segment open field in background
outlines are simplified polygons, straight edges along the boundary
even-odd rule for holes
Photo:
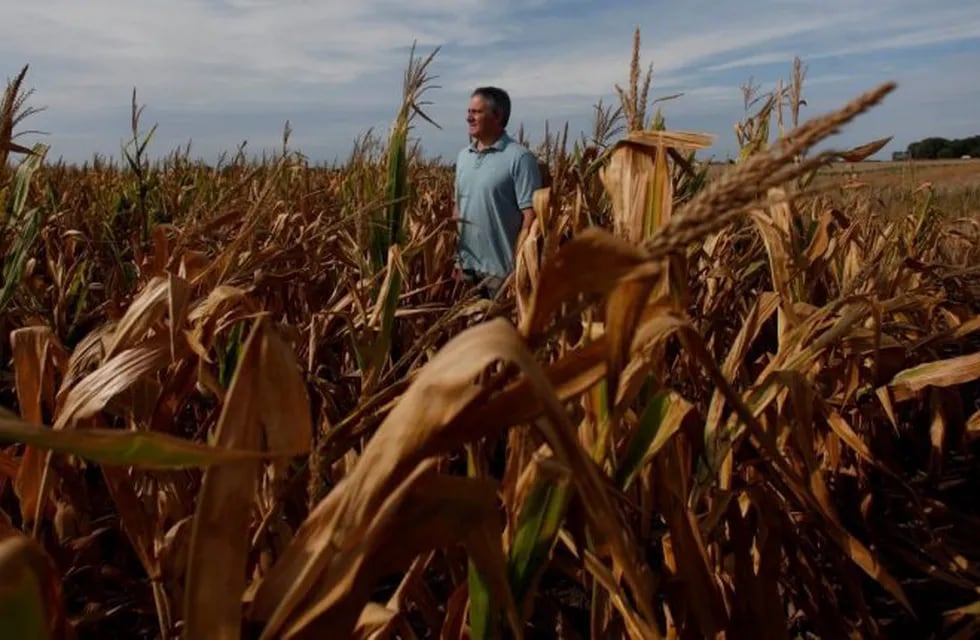
[[[949,160],[835,162],[821,169],[812,183],[813,188],[840,192],[857,189],[872,190],[884,203],[884,209],[893,209],[896,215],[904,215],[912,204],[912,195],[916,190],[930,188],[935,207],[951,217],[972,217],[980,208],[980,159]],[[712,163],[707,175],[712,178],[723,175],[728,165],[722,163]]]
[[[532,236],[520,252],[513,287],[498,301],[482,301],[452,285],[452,174],[416,156],[407,126],[426,127],[416,108],[428,86],[427,59],[413,58],[406,73],[403,99],[387,138],[364,137],[339,171],[314,170],[289,149],[259,165],[231,155],[221,167],[198,166],[178,150],[161,164],[145,162],[147,135],[133,97],[133,142],[122,167],[53,165],[12,145],[21,88],[9,87],[0,127],[0,153],[15,161],[0,179],[0,631],[21,638],[598,638],[973,637],[980,628],[977,440],[980,433],[980,227],[973,183],[940,180],[961,167],[922,167],[912,179],[858,161],[860,186],[848,185],[834,154],[809,151],[856,118],[870,118],[893,86],[882,85],[834,112],[804,123],[785,116],[791,145],[769,145],[777,103],[791,112],[804,91],[804,69],[795,65],[785,89],[738,124],[744,157],[721,172],[691,160],[710,140],[696,133],[678,133],[648,107],[637,42],[619,105],[598,108],[592,140],[530,140],[551,179],[537,196]]]
[[[885,162],[836,163],[822,170],[814,183],[814,188],[835,187],[870,190],[898,215],[908,211],[914,201],[911,195],[920,190],[929,189],[932,204],[951,218],[973,218],[980,210],[980,160],[923,160],[907,162]]]
[[[845,162],[834,163],[824,169],[821,173],[829,174],[854,172],[859,174],[874,173],[892,174],[896,173],[903,174],[907,173],[920,174],[935,177],[960,178],[972,178],[980,180],[977,176],[980,171],[980,159],[957,159],[955,160],[919,160],[897,161],[869,161],[849,163]]]
[[[853,176],[876,187],[917,185],[927,181],[943,188],[954,187],[980,187],[980,159],[958,160],[875,161],[857,162],[836,162],[822,169],[819,174],[822,177],[837,179]],[[711,175],[717,175],[724,171],[724,164],[712,164]]]

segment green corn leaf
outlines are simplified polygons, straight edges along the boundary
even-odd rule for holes
[[[615,483],[625,490],[632,482],[641,469],[656,455],[677,431],[692,408],[689,403],[673,391],[663,390],[652,398],[640,416],[639,423],[630,441],[623,459],[616,472]]]
[[[468,560],[468,580],[470,603],[469,612],[471,637],[475,640],[484,640],[495,637],[495,632],[498,627],[499,619],[492,604],[489,587],[486,578],[481,574],[473,560]]]
[[[386,218],[387,234],[387,244],[384,248],[385,254],[379,257],[383,260],[387,258],[387,248],[396,244],[401,244],[404,213],[408,188],[407,179],[408,169],[406,155],[407,132],[408,122],[398,122],[398,128],[392,137],[390,150],[388,158],[388,205]]]
[[[32,178],[40,166],[47,149],[44,145],[36,145],[34,154],[25,159],[18,168],[14,180],[12,197],[8,202],[4,223],[5,229],[10,231],[14,235],[4,260],[2,275],[2,287],[0,287],[0,313],[2,313],[13,298],[22,280],[25,268],[43,223],[42,211],[36,207],[26,211],[26,204]]]
[[[486,640],[499,636],[498,632],[500,619],[493,601],[491,588],[488,577],[481,572],[473,559],[469,557],[467,576],[470,603],[469,610],[471,636],[473,640]],[[468,445],[467,450],[467,476],[476,478],[478,474],[473,448]]]
[[[569,502],[569,472],[566,468],[548,460],[534,460],[535,472],[537,476],[522,505],[508,559],[508,570],[511,590],[518,605],[522,610],[527,610],[529,596],[534,593],[533,585],[540,575],[556,542]]]
[[[48,149],[46,145],[38,144],[32,149],[32,154],[22,161],[15,173],[11,197],[7,203],[4,220],[0,221],[5,226],[15,227],[21,222],[24,212],[32,178],[41,165]]]
[[[396,361],[400,356],[398,344],[393,341],[395,317],[402,289],[402,274],[392,259],[396,255],[398,262],[404,257],[400,250],[403,240],[404,221],[411,186],[408,179],[408,136],[413,115],[418,115],[435,125],[419,108],[419,97],[425,90],[429,79],[425,71],[435,52],[424,60],[415,59],[413,46],[403,88],[403,101],[390,134],[386,158],[387,168],[384,216],[382,220],[376,215],[371,216],[370,245],[371,270],[376,274],[386,267],[390,270],[384,283],[376,293],[377,303],[381,305],[380,331],[368,348],[367,371],[365,389],[371,389],[379,379],[382,369],[389,358]]]
[[[194,468],[270,457],[298,455],[302,453],[285,451],[273,453],[229,449],[209,446],[157,432],[140,432],[98,428],[57,430],[28,423],[6,410],[0,408],[0,442],[17,442],[67,455],[74,455],[100,464],[138,467],[148,469],[175,469]]]
[[[0,640],[46,640],[52,637],[45,600],[45,578],[43,568],[46,561],[45,554],[33,540],[18,535],[0,541]]]
[[[14,296],[22,280],[24,271],[30,256],[31,250],[39,234],[42,222],[40,209],[33,209],[26,214],[26,219],[21,227],[15,231],[16,235],[11,245],[10,250],[4,261],[2,275],[2,287],[0,287],[0,312],[4,311]]]

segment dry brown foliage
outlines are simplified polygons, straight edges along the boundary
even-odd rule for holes
[[[882,100],[894,86],[886,83],[833,113],[798,124],[803,71],[737,128],[747,153],[710,181],[691,151],[711,143],[701,134],[645,128],[648,81],[639,89],[638,55],[633,58],[630,89],[620,91],[629,118],[622,140],[609,139],[620,116],[598,107],[594,137],[574,144],[549,134],[538,150],[551,182],[534,200],[537,217],[504,297],[488,302],[452,285],[451,170],[367,135],[342,169],[315,168],[289,151],[259,164],[239,156],[214,168],[179,152],[157,165],[142,162],[134,97],[134,154],[124,169],[98,160],[81,168],[26,159],[4,189],[1,394],[0,505],[0,625],[33,637],[257,638],[532,637],[724,638],[966,636],[976,633],[980,547],[973,538],[980,367],[976,219],[943,216],[926,189],[907,193],[907,209],[898,213],[866,189],[814,189],[815,173],[837,156],[855,160],[874,146],[809,156],[809,150]],[[382,264],[371,226],[387,210],[392,230]],[[793,123],[784,129],[781,108],[787,95]],[[408,198],[392,218],[392,193]],[[781,129],[773,141],[767,129],[775,116]],[[420,70],[405,82],[425,83]]]

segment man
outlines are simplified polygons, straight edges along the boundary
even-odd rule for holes
[[[536,158],[530,151],[513,140],[506,132],[511,110],[510,98],[506,92],[496,87],[480,87],[473,92],[468,106],[467,121],[471,143],[457,155],[455,186],[455,216],[460,221],[459,242],[456,260],[457,277],[471,284],[482,283],[484,297],[494,297],[506,278],[514,268],[516,248],[527,232],[534,217],[533,194],[541,185],[541,178]]]

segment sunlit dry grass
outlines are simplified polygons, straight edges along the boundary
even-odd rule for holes
[[[875,189],[827,183],[817,172],[839,156],[855,161],[880,145],[815,155],[809,150],[886,98],[889,83],[824,116],[800,122],[803,67],[737,127],[745,154],[723,174],[710,177],[694,155],[711,137],[666,129],[662,112],[647,116],[649,81],[640,82],[638,42],[617,110],[598,105],[592,138],[578,141],[550,132],[537,148],[550,182],[535,198],[536,219],[506,295],[487,302],[453,286],[452,169],[425,162],[408,143],[431,59],[413,59],[406,76],[404,103],[387,138],[362,137],[342,169],[315,168],[289,149],[259,164],[236,155],[215,168],[192,162],[187,149],[150,165],[134,96],[133,138],[124,167],[54,165],[1,137],[20,164],[2,174],[1,404],[0,499],[0,623],[24,637],[357,637],[834,637],[975,634],[980,550],[974,539],[975,435],[980,428],[976,212],[943,212],[929,187],[910,186],[884,201]]]

